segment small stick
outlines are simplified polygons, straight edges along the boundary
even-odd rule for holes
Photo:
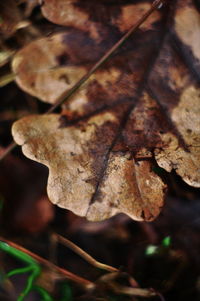
[[[2,237],[0,237],[0,240],[6,243],[16,249],[21,251],[35,259],[35,260],[41,264],[46,266],[54,270],[60,274],[64,275],[66,278],[78,283],[87,288],[90,289],[95,287],[95,284],[92,282],[73,273],[56,265],[52,263],[46,259],[38,255],[19,245],[18,244],[11,241]]]
[[[1,77],[0,78],[0,88],[1,88],[8,84],[14,80],[16,76],[14,73],[10,73],[5,75]]]
[[[82,249],[72,242],[66,238],[58,234],[54,233],[53,235],[57,240],[59,242],[69,248],[80,256],[92,265],[100,269],[102,269],[111,272],[119,272],[119,270],[118,269],[108,265],[102,263],[95,260],[92,256],[87,253]]]
[[[130,287],[122,286],[114,282],[109,282],[109,286],[112,290],[118,294],[122,294],[132,296],[147,297],[151,297],[156,296],[156,294],[155,292],[150,290],[151,289],[135,288]]]
[[[17,145],[14,141],[6,148],[6,149],[0,156],[0,161],[4,159]]]

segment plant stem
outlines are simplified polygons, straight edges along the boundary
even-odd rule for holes
[[[118,269],[108,265],[101,263],[96,260],[82,249],[66,238],[60,235],[55,233],[54,236],[58,241],[59,242],[69,248],[80,256],[87,261],[92,265],[100,269],[106,270],[110,272],[116,272],[120,271]]]
[[[11,252],[13,252],[13,248],[16,249],[15,254],[17,250],[20,251],[19,253],[23,252],[25,257],[28,256],[32,257],[32,258],[41,264],[46,266],[64,276],[68,279],[69,279],[80,284],[86,288],[94,288],[95,286],[96,285],[92,282],[75,274],[68,271],[67,270],[57,266],[46,259],[36,254],[17,244],[9,240],[2,237],[0,237],[0,248],[2,246],[1,250],[6,251],[7,248],[9,251],[9,245],[11,248]],[[3,243],[7,243],[6,244],[4,248]]]

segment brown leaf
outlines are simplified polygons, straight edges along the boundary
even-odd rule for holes
[[[91,38],[90,34],[74,29],[69,30],[63,33],[59,33],[48,38],[43,38],[32,43],[18,52],[13,61],[13,71],[17,75],[16,80],[22,89],[46,102],[53,103],[61,96],[63,92],[70,89],[93,65],[122,35],[120,32],[116,31],[115,26],[109,27],[104,25],[106,29],[99,38],[95,39]],[[95,97],[95,111],[98,107],[98,103],[103,101],[107,104],[106,96],[111,101],[123,96],[133,97],[151,58],[155,50],[155,46],[161,40],[161,33],[157,34],[155,30],[150,30],[154,23],[158,21],[158,17],[152,19],[152,23],[148,23],[142,31],[135,34],[118,53],[118,55],[104,65],[102,69],[96,72],[89,80],[85,89],[80,89],[80,96],[72,101],[74,106],[81,110],[82,104],[87,103],[87,94],[92,94],[91,98]],[[31,61],[29,56],[32,52]],[[148,49],[145,44],[149,44]],[[148,4],[146,11],[150,6]],[[133,49],[133,42],[135,46]],[[89,112],[87,107],[87,114]]]
[[[86,1],[78,0],[43,0],[41,9],[43,14],[46,18],[52,22],[60,25],[69,26],[79,29],[86,32],[90,33],[91,38],[98,40],[102,38],[102,31],[108,32],[108,26],[116,26],[120,32],[125,32],[135,23],[139,20],[142,14],[147,11],[150,7],[150,3],[146,2],[133,4],[123,4],[123,1],[115,1],[111,0],[105,1],[96,1],[95,5],[93,0]],[[160,13],[155,11],[141,27],[143,29],[149,29],[152,23],[157,22],[155,21],[159,20]]]
[[[119,117],[112,112],[106,112],[92,117],[86,122],[82,123],[80,122],[73,126],[66,128],[60,128],[60,116],[56,114],[52,115],[27,117],[14,124],[13,131],[16,142],[23,145],[23,152],[30,158],[40,162],[48,166],[50,171],[48,183],[48,193],[52,202],[60,206],[71,210],[78,215],[85,216],[91,220],[102,220],[120,212],[126,213],[135,219],[139,220],[144,218],[148,220],[157,215],[162,204],[163,190],[164,186],[160,178],[150,171],[150,163],[146,161],[135,163],[131,158],[129,152],[112,152],[110,149],[117,132],[119,124]],[[120,105],[117,109],[121,110]]]
[[[131,38],[100,68],[95,72],[78,92],[65,104],[61,115],[57,114],[42,116],[37,115],[24,118],[14,124],[13,135],[16,142],[21,145],[25,156],[49,166],[50,171],[48,185],[49,198],[55,203],[91,220],[101,220],[122,212],[137,220],[151,220],[157,216],[163,204],[163,191],[165,187],[162,181],[152,170],[154,157],[160,166],[169,172],[173,169],[190,185],[200,187],[200,129],[199,116],[200,110],[198,73],[200,49],[197,42],[199,13],[191,0],[184,1],[180,0],[159,12],[155,12]],[[97,5],[89,1],[56,1],[57,7],[54,1],[46,0],[42,8],[43,14],[55,23],[74,27],[64,32],[35,41],[18,52],[13,61],[13,69],[17,76],[16,80],[21,88],[46,102],[55,103],[64,91],[71,88],[122,35],[137,19],[140,11],[140,15],[150,7],[150,2],[137,3],[133,5],[115,4],[111,1],[105,3],[100,1]],[[194,32],[194,38],[188,38],[188,31]],[[62,13],[67,7],[70,14]],[[186,20],[193,15],[193,21]],[[130,18],[131,13],[136,18]]]
[[[20,21],[22,21],[22,17],[20,12],[17,6],[17,4],[15,0],[7,0],[5,1],[1,1],[0,4],[0,34],[7,38],[11,36],[18,28],[18,24],[20,28]]]

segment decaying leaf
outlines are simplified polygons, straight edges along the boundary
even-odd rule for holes
[[[22,25],[23,28],[23,24],[22,22],[20,26],[20,22],[22,21],[22,17],[20,12],[17,6],[17,2],[14,0],[8,0],[4,1],[1,1],[0,4],[0,35],[2,35],[8,38],[9,37]]]
[[[105,1],[97,1],[89,0],[85,1],[79,0],[43,0],[41,9],[44,16],[49,20],[54,23],[66,26],[71,26],[85,32],[89,32],[90,36],[95,40],[101,40],[102,34],[108,34],[109,32],[109,27],[116,27],[121,32],[125,32],[135,23],[139,20],[142,14],[147,11],[150,7],[149,1],[138,3],[140,1],[135,1],[137,3],[130,3],[134,1],[127,1],[127,3],[123,3],[124,1],[115,1],[111,0]],[[151,24],[159,20],[160,14],[156,10],[148,19],[145,23],[141,25],[141,29],[150,29]],[[112,38],[109,34],[108,38]]]
[[[53,35],[49,37],[38,40],[30,44],[17,53],[13,62],[13,70],[17,76],[16,80],[20,87],[31,94],[46,102],[54,103],[57,98],[61,96],[63,92],[71,88],[94,64],[108,49],[121,38],[122,34],[120,30],[120,26],[112,25],[113,17],[101,25],[105,28],[101,29],[97,37],[93,38],[89,32],[77,30],[75,26],[67,31]],[[101,70],[96,72],[88,81],[88,88],[81,90],[78,100],[73,99],[73,103],[77,103],[77,107],[83,102],[87,103],[87,93],[92,93],[94,98],[95,106],[95,111],[97,108],[97,101],[102,103],[103,99],[106,104],[113,99],[126,96],[132,98],[140,83],[162,36],[162,20],[160,20],[159,27],[155,25],[161,17],[161,13],[154,12],[151,18],[151,22],[147,20],[139,32],[137,32],[115,56],[105,64]],[[132,26],[139,19],[138,12],[141,4],[133,6],[132,13],[136,17],[132,19]],[[145,12],[150,8],[150,4],[146,3],[146,6],[143,2],[141,13]],[[102,98],[98,101],[96,98],[97,95]],[[105,3],[100,5],[106,9]],[[30,51],[32,54],[30,60]],[[96,7],[96,3],[92,5]],[[148,43],[149,47],[145,47]]]
[[[34,116],[23,119],[14,125],[13,130],[17,143],[23,144],[23,151],[30,158],[38,161],[48,166],[50,171],[48,186],[48,193],[51,200],[58,205],[69,209],[82,216],[86,216],[92,220],[99,220],[107,218],[119,212],[123,212],[128,214],[135,219],[139,219],[143,218],[150,219],[154,216],[157,215],[162,204],[163,190],[164,186],[160,178],[153,173],[150,169],[150,163],[147,161],[135,163],[131,156],[131,152],[117,152],[111,151],[112,144],[118,131],[121,114],[117,112],[107,112],[90,117],[85,123],[79,122],[74,126],[64,128],[60,126],[62,121],[59,115]],[[120,105],[117,111],[121,111]]]
[[[89,79],[78,92],[65,103],[60,114],[53,114],[41,116],[37,115],[24,118],[15,123],[13,127],[13,135],[16,142],[21,145],[26,156],[48,166],[49,170],[48,190],[49,198],[55,203],[91,220],[101,220],[122,212],[137,220],[151,220],[158,215],[163,204],[164,190],[165,186],[160,177],[152,171],[154,158],[160,166],[169,172],[173,169],[190,185],[200,187],[200,87],[198,81],[198,74],[200,51],[196,37],[200,29],[199,25],[200,15],[192,0],[183,1],[179,0],[176,4],[170,3],[160,11],[155,12],[131,38],[105,63]],[[43,14],[53,22],[70,27],[66,31],[33,42],[17,53],[13,61],[13,69],[16,74],[16,81],[22,89],[46,102],[53,103],[67,90],[71,88],[94,64],[150,6],[150,1],[132,4],[119,1],[100,1],[96,3],[89,1],[45,1],[42,7]],[[188,38],[190,30],[193,34]],[[33,54],[30,60],[29,53]],[[193,19],[188,22],[188,17]]]

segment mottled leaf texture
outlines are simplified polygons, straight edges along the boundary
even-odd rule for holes
[[[22,146],[23,153],[28,157],[49,167],[48,194],[52,202],[91,220],[102,220],[122,212],[137,220],[152,220],[158,215],[163,204],[165,185],[159,176],[154,173],[153,166],[155,159],[159,166],[170,172],[173,168],[186,183],[195,187],[200,187],[200,87],[199,83],[200,65],[200,18],[198,1],[187,0],[169,1],[160,11],[155,11],[141,27],[127,40],[125,44],[112,55],[63,106],[61,114],[37,115],[26,117],[16,122],[13,127],[13,135],[16,142]],[[18,85],[27,92],[52,105],[63,93],[71,88],[97,61],[151,6],[151,1],[88,1],[44,0],[41,7],[43,15],[52,22],[66,26],[64,31],[33,42],[18,52],[12,63]]]
[[[20,29],[19,22],[22,20],[19,9],[18,10],[17,4],[15,0],[7,0],[5,1],[0,1],[0,36],[2,36],[5,38],[12,36],[12,35],[17,29],[18,26]]]

